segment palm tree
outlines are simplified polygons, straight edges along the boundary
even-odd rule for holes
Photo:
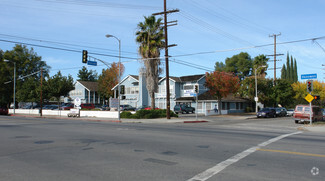
[[[151,108],[154,109],[155,105],[155,93],[158,89],[158,82],[159,74],[162,70],[159,68],[160,62],[160,51],[164,46],[164,40],[163,42],[164,34],[163,27],[161,26],[162,22],[162,17],[156,20],[155,16],[144,17],[146,21],[141,22],[137,25],[138,29],[136,33],[136,41],[139,45],[138,51],[142,58],[146,72],[145,71],[146,77],[146,87],[149,93],[151,100]]]

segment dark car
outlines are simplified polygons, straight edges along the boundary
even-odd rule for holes
[[[4,106],[2,107],[0,107],[0,115],[8,115],[8,108]]]
[[[175,105],[174,110],[174,111],[176,114],[181,113],[183,114],[184,112],[187,113],[191,112],[193,113],[195,112],[195,108],[191,107],[188,105],[182,104],[178,104],[180,105]]]
[[[279,117],[283,117],[287,115],[287,110],[285,108],[281,107],[277,107],[276,109],[275,107],[276,112],[276,116]]]
[[[132,105],[120,105],[120,110],[123,111],[135,111],[136,109],[137,108],[130,106]]]
[[[276,117],[276,112],[274,108],[265,108],[261,109],[259,112],[258,111],[256,115],[258,118],[262,117],[266,117],[264,118],[269,117]]]
[[[74,104],[70,103],[65,103],[67,104],[62,105],[61,110],[71,110],[69,109],[74,108]]]

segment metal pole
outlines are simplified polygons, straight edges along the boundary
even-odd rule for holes
[[[42,118],[42,108],[43,104],[42,97],[42,86],[43,82],[42,84],[43,80],[42,82],[43,76],[43,68],[41,68],[41,85],[40,98],[40,115]]]
[[[119,66],[117,67],[119,67],[118,71],[119,69],[118,82],[118,119],[120,122],[120,76],[121,70],[120,72],[121,66],[121,60],[120,62],[121,58],[121,43],[120,39],[119,39],[115,37],[118,41],[119,43]]]
[[[13,94],[14,98],[14,110],[13,114],[15,114],[15,108],[16,106],[15,101],[15,97],[16,83],[16,64],[14,61],[14,96]]]
[[[258,112],[257,99],[257,79],[256,74],[257,68],[255,68],[255,94],[256,92],[255,96],[256,108],[256,114]]]
[[[196,94],[196,121],[198,121],[198,91]]]
[[[310,125],[312,125],[312,105],[310,101]]]
[[[121,40],[117,38],[117,37],[113,35],[107,34],[106,36],[107,38],[114,37],[117,41],[118,39],[119,47],[119,61],[118,65],[119,63],[118,68],[119,66],[118,71],[118,119],[120,122],[120,79],[121,69],[120,71],[121,67]]]

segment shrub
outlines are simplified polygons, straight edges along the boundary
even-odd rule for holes
[[[162,118],[166,117],[166,109],[158,109],[154,110],[140,110],[133,114],[130,112],[126,112],[126,111],[121,113],[121,118],[138,119],[147,119],[158,118]],[[173,117],[177,117],[179,116],[172,111],[170,111],[170,116]]]

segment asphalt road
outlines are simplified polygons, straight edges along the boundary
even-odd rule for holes
[[[231,118],[207,123],[193,124],[167,124],[111,123],[93,122],[78,120],[69,120],[30,118],[0,116],[0,180],[11,181],[55,181],[59,180],[80,181],[178,181],[196,180],[221,181],[282,180],[325,180],[325,135],[298,131],[289,118],[264,119],[256,119],[241,121]]]

